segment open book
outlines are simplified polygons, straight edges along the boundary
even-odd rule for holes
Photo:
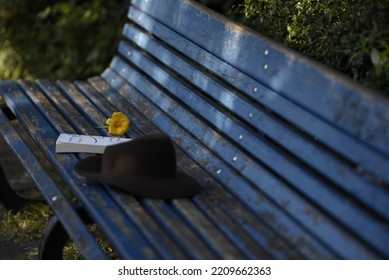
[[[121,143],[132,140],[129,138],[110,137],[96,136],[87,135],[65,134],[60,134],[56,142],[56,153],[88,153],[103,154],[105,149],[107,146]]]

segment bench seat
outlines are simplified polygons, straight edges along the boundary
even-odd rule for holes
[[[70,236],[86,259],[103,259],[107,257],[86,224],[94,222],[121,259],[379,259],[389,258],[389,102],[377,94],[318,64],[189,0],[133,0],[128,13],[129,21],[122,31],[124,36],[110,65],[100,76],[83,81],[6,81],[0,83],[0,92],[6,103],[0,113],[0,131],[34,180],[55,214],[44,241],[43,252],[50,251],[52,234],[58,225]],[[202,185],[202,191],[191,198],[166,200],[138,198],[105,186],[85,180],[74,173],[73,167],[85,154],[55,154],[55,141],[60,133],[106,135],[106,131],[99,128],[117,110],[127,114],[132,122],[127,137],[135,137],[146,134],[163,133],[170,137],[176,147],[178,168],[194,177]],[[15,120],[21,123],[52,166],[50,171],[38,160],[34,150],[14,125]]]

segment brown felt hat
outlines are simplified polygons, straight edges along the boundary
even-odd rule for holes
[[[109,184],[113,187],[123,190],[138,196],[154,198],[162,198],[166,199],[173,198],[191,196],[199,192],[201,188],[194,179],[186,174],[176,170],[176,159],[174,147],[169,138],[163,135],[150,135],[136,138],[130,141],[106,147],[103,155],[92,156],[81,160],[75,165],[75,171],[80,175],[101,183]]]

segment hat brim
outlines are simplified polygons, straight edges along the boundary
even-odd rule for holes
[[[102,160],[103,158],[100,154],[95,156],[91,156],[81,160],[75,165],[74,170],[80,175],[93,180],[97,182],[107,184],[113,187],[130,193],[136,196],[154,198],[168,199],[175,198],[192,196],[198,193],[202,189],[193,178],[182,172],[177,171],[176,176],[164,178],[158,177],[153,177],[130,174],[102,174]]]

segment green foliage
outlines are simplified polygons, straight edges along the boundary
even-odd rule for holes
[[[0,79],[39,78],[57,79],[62,78],[80,79],[98,74],[107,66],[115,51],[128,7],[128,1],[78,0],[57,1],[39,0],[35,1],[21,0],[12,1],[0,0]]]
[[[279,0],[245,0],[241,10],[245,17],[247,23],[260,32],[337,70],[368,86],[389,95],[389,0],[330,0],[326,1],[304,0],[283,1]]]
[[[376,90],[389,94],[389,0],[329,0],[325,1],[309,0],[199,0],[204,4],[249,26],[261,33],[325,64]],[[80,79],[98,74],[107,66],[115,51],[128,6],[128,1],[76,0],[51,1],[47,0],[29,1],[25,0],[0,0],[0,79],[39,78],[60,79]]]

